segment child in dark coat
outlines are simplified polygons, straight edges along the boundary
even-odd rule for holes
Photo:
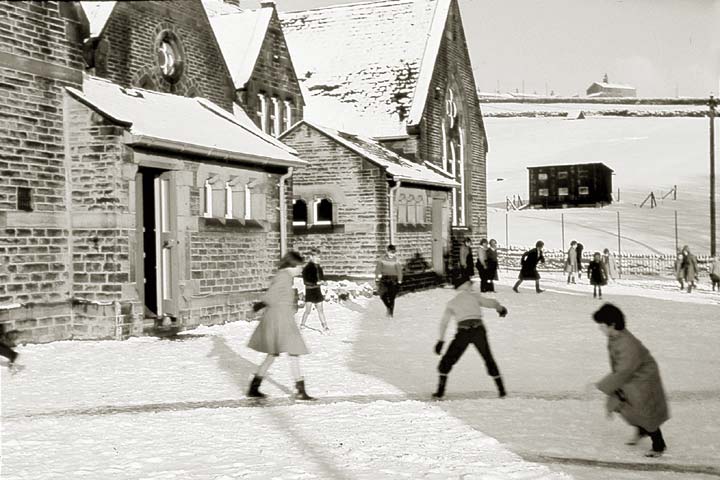
[[[588,265],[588,277],[593,287],[593,298],[599,297],[602,300],[602,292],[601,287],[607,283],[607,273],[605,270],[605,265],[602,260],[602,256],[599,252],[595,252],[592,260]]]
[[[5,324],[0,324],[0,355],[6,357],[9,361],[7,366],[13,374],[23,368],[15,362],[19,354],[11,348],[14,344],[13,337],[17,330],[7,331]]]

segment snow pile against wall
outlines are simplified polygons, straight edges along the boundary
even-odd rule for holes
[[[359,283],[346,280],[338,281],[326,281],[322,288],[326,302],[336,303],[344,301],[351,300],[362,297],[368,298],[373,296],[375,289],[375,285],[368,282]],[[305,290],[302,279],[298,277],[295,279],[294,288],[297,289],[299,296],[299,307],[304,306],[305,300]]]

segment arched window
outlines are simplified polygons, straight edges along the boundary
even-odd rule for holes
[[[466,164],[464,144],[466,135],[464,123],[462,96],[454,81],[451,81],[446,91],[442,124],[443,154],[443,167],[460,184],[460,188],[455,188],[451,197],[452,217],[452,226],[464,226],[466,222],[466,189],[465,172]]]
[[[326,198],[316,200],[315,205],[315,225],[331,225],[333,218],[333,204],[331,200]]]
[[[307,209],[307,205],[305,201],[301,199],[297,199],[293,201],[293,220],[292,224],[295,225],[302,226],[307,225],[308,215]]]

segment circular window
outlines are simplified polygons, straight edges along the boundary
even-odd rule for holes
[[[157,38],[155,43],[156,63],[163,77],[169,82],[174,83],[178,81],[183,74],[185,55],[179,40],[177,36],[171,31],[165,30],[160,33]]]

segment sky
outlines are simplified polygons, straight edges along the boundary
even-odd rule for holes
[[[713,33],[720,25],[720,0],[460,0],[463,21],[478,88],[484,92],[504,91],[572,96],[581,93],[594,81],[601,81],[606,73],[610,82],[635,86],[640,97],[707,96],[712,93],[717,95],[720,81],[720,33]],[[279,11],[293,11],[346,3],[354,3],[358,0],[275,0]],[[257,7],[260,2],[253,0],[241,0],[243,7]]]

